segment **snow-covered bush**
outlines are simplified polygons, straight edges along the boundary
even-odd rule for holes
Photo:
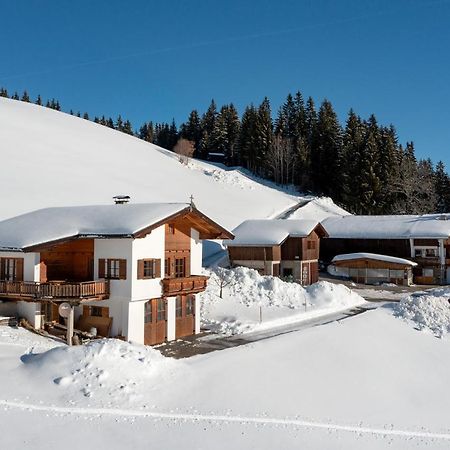
[[[252,330],[259,327],[266,327],[300,319],[299,315],[304,317],[320,310],[327,310],[326,312],[342,309],[365,302],[362,298],[345,286],[326,282],[319,282],[307,287],[302,287],[299,283],[286,282],[277,277],[267,276],[262,276],[255,270],[243,267],[239,267],[231,270],[223,269],[216,269],[208,273],[210,279],[206,291],[199,295],[201,302],[203,326],[224,334],[236,334]],[[220,299],[220,286],[223,291]]]

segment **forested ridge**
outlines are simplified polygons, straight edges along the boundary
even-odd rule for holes
[[[351,212],[359,214],[413,214],[450,211],[450,179],[441,160],[435,166],[430,159],[416,159],[413,142],[399,143],[394,125],[386,126],[379,124],[374,114],[364,120],[350,109],[345,124],[340,123],[331,103],[326,99],[317,107],[312,98],[304,99],[301,93],[289,94],[277,112],[273,114],[269,100],[265,97],[260,105],[248,105],[240,116],[232,103],[218,107],[213,100],[207,110],[202,113],[194,109],[179,127],[175,123],[145,122],[135,131],[130,121],[119,116],[114,120],[110,117],[92,117],[93,121],[168,149],[172,151],[180,137],[193,142],[195,158],[207,159],[211,152],[223,154],[223,162],[229,166],[242,166],[258,176],[272,180],[281,185],[294,184],[300,191],[329,196],[336,202]],[[39,95],[34,103],[61,111],[60,103],[54,99],[44,102]],[[21,96],[14,92],[12,99],[31,102],[28,92],[24,92]],[[91,120],[88,114],[77,112],[76,116]],[[0,96],[9,97],[6,89],[0,87]]]

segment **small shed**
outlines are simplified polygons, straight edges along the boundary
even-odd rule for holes
[[[407,286],[411,284],[413,279],[412,267],[417,266],[417,263],[401,258],[384,255],[369,253],[350,253],[338,255],[333,258],[332,263],[328,268],[328,272],[332,275],[347,277],[358,283],[369,284],[392,283]]]

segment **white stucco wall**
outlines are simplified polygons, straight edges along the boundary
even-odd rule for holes
[[[164,276],[165,242],[165,227],[161,226],[154,230],[144,238],[134,240],[132,248],[132,290],[131,297],[132,301],[138,301],[145,299],[157,298],[161,296],[161,280]],[[142,280],[137,280],[138,260],[147,258],[161,259],[161,278]]]
[[[39,253],[7,252],[0,252],[0,257],[5,258],[24,258],[24,281],[39,281],[40,277],[40,267],[39,265],[40,261],[40,257]]]
[[[110,258],[127,259],[127,274],[125,280],[110,280],[110,297],[107,301],[94,302],[90,302],[89,305],[109,307],[109,315],[113,318],[111,331],[111,335],[114,336],[124,334],[126,337],[125,330],[128,330],[128,305],[131,299],[132,283],[132,257],[133,239],[94,239],[94,279],[98,279],[98,265],[99,259],[106,259]]]
[[[175,340],[176,334],[176,297],[168,297],[167,300],[167,339],[168,341]]]
[[[191,275],[200,275],[202,272],[202,242],[199,237],[199,232],[191,227]]]

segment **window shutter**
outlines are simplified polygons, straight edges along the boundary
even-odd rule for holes
[[[161,259],[156,259],[155,262],[155,269],[154,278],[160,278],[161,276]]]
[[[125,280],[126,279],[127,265],[126,266],[127,261],[125,259],[121,259],[119,263],[119,279]]]
[[[105,278],[105,259],[99,259],[98,262],[98,277],[101,278]]]
[[[24,279],[24,259],[22,258],[17,258],[16,261],[16,268],[15,281],[23,281]]]
[[[144,260],[138,260],[137,275],[137,279],[143,279],[144,277]]]
[[[5,260],[4,258],[0,258],[0,279],[4,280],[5,278]]]

